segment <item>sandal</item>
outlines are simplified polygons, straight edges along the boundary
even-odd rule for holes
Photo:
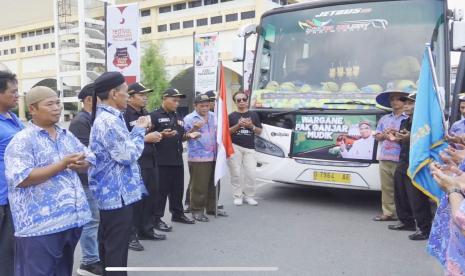
[[[374,217],[373,220],[374,221],[397,221],[397,218],[391,217],[393,216],[389,216],[382,214],[384,215],[379,215]]]
[[[207,217],[203,214],[193,214],[193,216],[192,216],[196,221],[203,222],[209,222],[209,218]]]

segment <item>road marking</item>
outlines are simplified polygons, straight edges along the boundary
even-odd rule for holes
[[[105,270],[108,271],[115,271],[138,272],[163,272],[161,271],[168,272],[274,272],[279,270],[279,267],[106,267]]]

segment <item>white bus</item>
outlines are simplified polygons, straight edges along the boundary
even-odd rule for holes
[[[250,109],[259,113],[264,127],[262,135],[256,138],[257,163],[257,176],[259,180],[283,183],[355,189],[380,190],[377,156],[377,142],[371,139],[360,140],[368,133],[372,137],[380,117],[389,111],[376,104],[375,98],[380,93],[387,90],[415,91],[419,77],[420,65],[426,42],[431,44],[439,86],[444,90],[447,109],[451,107],[450,94],[450,27],[448,23],[454,13],[448,10],[446,0],[402,0],[392,1],[316,0],[274,9],[264,14],[258,27],[253,75],[250,90]],[[454,22],[455,29],[463,28],[462,22]]]

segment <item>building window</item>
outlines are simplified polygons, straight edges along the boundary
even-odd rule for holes
[[[21,38],[26,38],[27,37],[27,33],[22,33],[21,36]]]
[[[29,52],[33,51],[33,47],[32,46],[28,46],[27,49]]]
[[[12,54],[16,54],[16,50],[17,49],[13,48],[11,49],[10,50],[11,55]]]
[[[211,17],[210,20],[210,24],[218,24],[222,23],[222,16],[213,16],[215,17]]]
[[[10,40],[15,40],[16,36],[15,35],[11,35],[10,38]]]
[[[51,30],[50,32],[50,28],[46,28],[45,30],[44,28],[44,34],[50,34]]]
[[[248,19],[256,18],[255,17],[255,11],[247,11],[245,12],[241,12],[241,20]]]
[[[30,31],[29,33],[28,31],[28,37],[32,37],[35,36],[35,32],[34,31]]]
[[[236,13],[232,13],[234,14],[227,14],[225,17],[226,22],[228,22],[237,21],[238,19],[238,14]]]
[[[3,55],[8,55],[8,50],[4,50],[3,53]]]
[[[20,52],[23,53],[24,53],[26,49],[25,49],[24,45],[23,47],[20,47]]]
[[[0,36],[0,42],[4,41],[3,40],[3,37]],[[0,50],[0,52],[1,52],[1,51]]]
[[[151,27],[146,27],[142,28],[142,34],[150,34],[152,32]]]
[[[199,26],[203,26],[208,25],[208,20],[207,18],[203,18],[201,19],[197,19],[196,21],[196,25]]]
[[[204,0],[204,5],[208,5],[217,4],[218,2],[218,0]]]
[[[151,15],[151,10],[149,9],[145,9],[147,10],[142,10],[141,13],[141,17],[146,17]]]
[[[184,30],[186,28],[192,28],[194,24],[193,21],[194,20],[190,20],[188,21],[183,21],[183,26]]]
[[[35,50],[40,50],[41,49],[41,45],[39,44],[37,45],[35,45]]]
[[[3,40],[5,41],[9,41],[10,39],[10,37],[9,36],[5,36]]]
[[[48,43],[44,43],[42,46],[43,49],[48,49],[49,48],[49,44]]]
[[[175,30],[181,29],[180,28],[180,23],[178,22],[176,23],[171,23],[170,26],[170,31]]]
[[[173,10],[176,11],[186,9],[186,3],[181,3],[173,5]]]
[[[43,34],[43,30],[36,30],[36,35],[38,36]]]
[[[196,0],[198,1],[194,1],[188,2],[188,6],[189,8],[193,8],[202,6],[202,1],[200,0]]]
[[[55,48],[55,42],[51,42],[51,48]]]
[[[228,2],[233,0],[221,0],[221,2]]]
[[[167,30],[167,25],[165,24],[161,25],[158,25],[158,32],[166,32]]]
[[[166,13],[171,12],[171,4],[170,6],[166,6],[162,7],[159,8],[159,13]]]
[[[51,27],[51,32],[54,33],[54,27]]]

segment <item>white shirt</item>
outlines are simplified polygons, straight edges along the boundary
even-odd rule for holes
[[[373,150],[375,138],[372,136],[367,137],[369,138],[361,138],[355,141],[349,151],[345,150],[340,152],[343,158],[362,159],[371,160],[373,157]]]

